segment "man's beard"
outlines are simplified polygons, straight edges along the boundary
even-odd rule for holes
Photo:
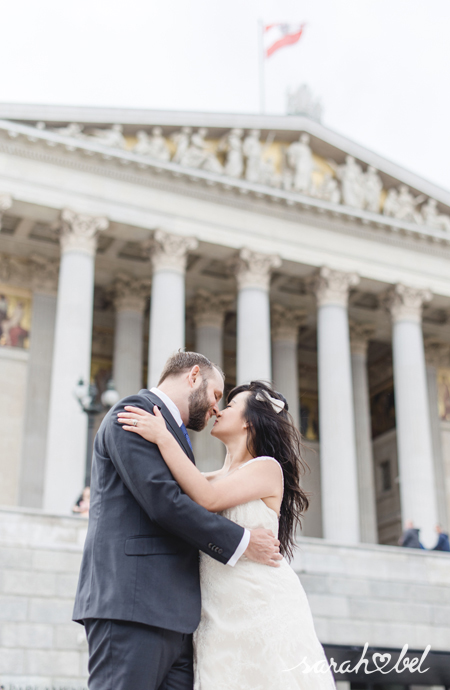
[[[206,416],[211,407],[207,397],[206,391],[208,383],[207,379],[203,379],[201,386],[190,394],[189,399],[189,420],[187,426],[190,429],[196,431],[200,431],[205,428],[207,421]]]

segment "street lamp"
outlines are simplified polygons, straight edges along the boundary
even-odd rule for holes
[[[102,393],[100,402],[97,401],[98,389],[94,383],[87,385],[81,377],[75,388],[74,392],[82,410],[86,413],[88,420],[88,427],[86,453],[85,472],[85,486],[90,486],[93,445],[94,435],[95,417],[101,412],[109,409],[115,405],[120,398],[119,393],[115,390],[113,381],[110,379],[107,384],[106,390]]]

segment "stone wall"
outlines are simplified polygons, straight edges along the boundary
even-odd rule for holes
[[[433,650],[450,651],[450,554],[409,550],[389,546],[373,545],[345,546],[310,537],[301,537],[293,564],[307,593],[319,638],[323,644],[364,646],[367,641],[372,646],[400,648],[407,643],[410,649],[423,649],[430,643]],[[0,508],[0,684],[7,690],[44,689],[79,690],[86,687],[87,649],[83,628],[71,621],[72,606],[87,523],[84,518],[51,516],[37,510]]]

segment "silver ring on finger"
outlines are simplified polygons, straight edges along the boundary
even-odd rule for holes
[[[132,422],[134,427],[137,427],[138,423],[139,422],[135,419],[134,418],[133,422]]]

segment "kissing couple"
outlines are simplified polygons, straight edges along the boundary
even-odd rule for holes
[[[95,439],[92,467],[90,516],[73,615],[73,619],[85,626],[89,649],[89,690],[334,690],[335,686],[322,646],[317,637],[307,597],[300,582],[287,560],[294,553],[295,533],[309,501],[299,482],[305,466],[301,459],[301,439],[283,396],[261,380],[238,386],[229,393],[224,410],[218,407],[225,387],[222,370],[200,353],[178,352],[167,360],[157,387],[123,399],[106,414]],[[226,445],[227,453],[222,470],[202,474],[196,467],[188,430],[201,431],[213,415],[217,418],[210,434]],[[323,670],[304,675],[300,670],[302,660]]]

